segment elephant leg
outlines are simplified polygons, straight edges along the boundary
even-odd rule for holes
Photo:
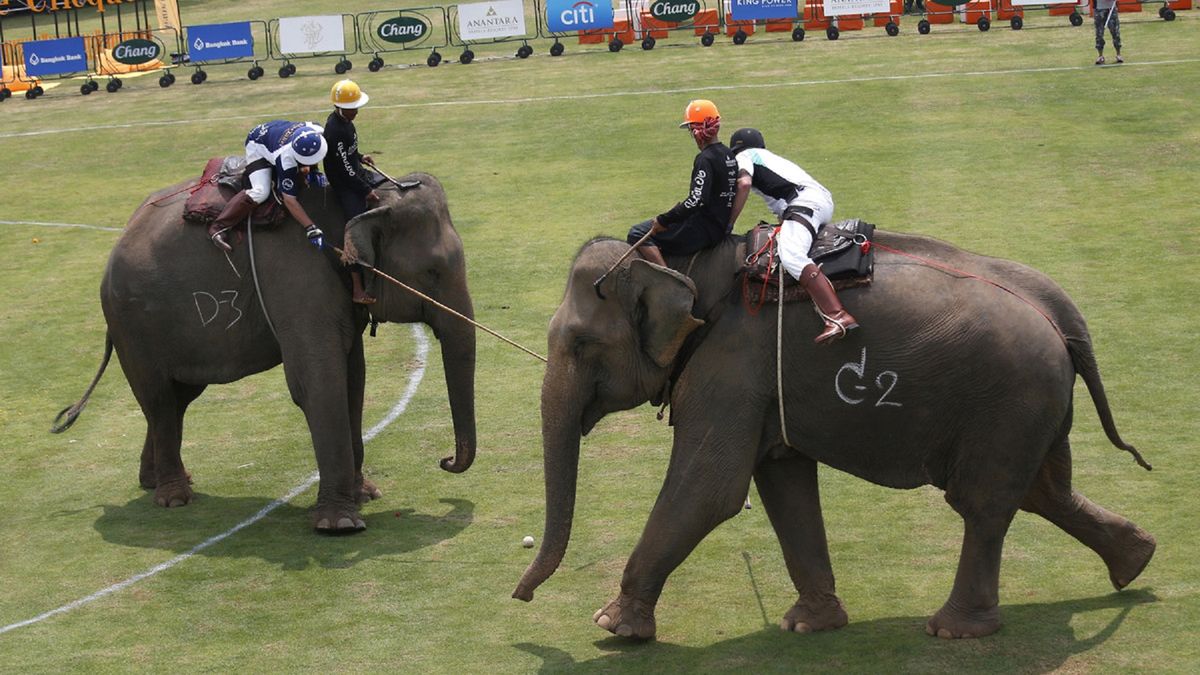
[[[788,572],[799,594],[798,600],[781,620],[780,629],[801,633],[840,628],[849,622],[843,603],[836,594],[821,509],[816,462],[806,457],[791,456],[762,462],[755,471],[754,478],[764,507],[780,542]]]
[[[304,412],[312,439],[320,477],[317,502],[312,514],[313,527],[321,532],[338,533],[365,530],[365,523],[359,515],[354,446],[351,436],[351,417],[347,393],[349,385],[344,359],[331,355],[316,357],[312,361],[337,361],[329,364],[315,363],[291,364],[285,354],[285,374],[293,399]]]
[[[139,477],[139,485],[145,489],[156,489],[158,485],[158,478],[156,470],[154,435],[148,423],[147,432],[140,460]],[[205,389],[207,385],[191,385],[175,382],[172,386],[176,396],[175,400],[176,416],[180,440],[182,436],[183,419],[187,408]],[[184,469],[184,474],[191,485],[191,475]],[[180,466],[182,462],[180,457]]]
[[[142,453],[139,481],[143,486],[153,487],[155,503],[166,508],[187,505],[193,498],[189,476],[184,467],[180,454],[182,435],[183,417],[187,407],[204,389],[204,385],[189,385],[177,382],[164,381],[159,384],[147,384],[145,380],[138,380],[134,391],[147,421],[148,429]]]
[[[711,426],[702,438],[686,439],[678,425],[675,446],[666,479],[639,542],[632,553],[624,571],[619,596],[594,614],[593,619],[599,626],[619,636],[650,640],[656,633],[654,609],[667,578],[710,531],[722,522],[741,512],[751,477],[753,451],[741,446],[744,441],[752,448],[757,446],[757,439],[746,436],[747,440],[737,443],[714,441],[708,437],[716,432]],[[727,438],[737,437],[739,431],[723,424],[721,435]]]
[[[1037,514],[1056,525],[1099,555],[1107,567],[1111,583],[1118,591],[1134,580],[1147,565],[1155,552],[1156,544],[1154,537],[1130,521],[1095,504],[1072,488],[1071,477],[1071,458],[1069,442],[1065,437],[1047,457],[1041,466],[1034,483],[1021,506],[1024,510]]]
[[[364,459],[364,446],[362,424],[365,383],[365,359],[361,336],[355,342],[349,355],[348,364],[347,393],[349,405],[351,432],[351,439],[354,457],[356,493],[360,504],[382,497],[382,493],[374,483],[364,477],[362,470]]]

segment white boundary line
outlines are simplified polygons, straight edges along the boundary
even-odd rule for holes
[[[378,105],[371,109],[399,109],[521,104],[586,100],[633,96],[650,96],[717,91],[789,88],[794,87],[945,78],[954,77],[974,77],[1088,71],[1098,70],[1095,65],[1067,66],[979,71],[923,73],[903,75],[887,75],[832,79],[724,85],[582,94],[513,98]],[[244,115],[180,120],[142,121],[128,123],[52,129],[33,131],[0,133],[0,139],[42,136],[55,134],[149,127],[215,123],[239,120],[261,120],[262,114]],[[1190,58],[1121,64],[1122,69],[1195,63],[1200,62],[1200,58]],[[327,108],[313,110],[272,113],[287,118],[327,113]]]
[[[0,225],[26,225],[41,226],[63,228],[76,228],[119,232],[125,228],[101,226],[85,224],[45,222],[39,221],[16,221],[0,220]]]
[[[314,472],[282,497],[268,504],[255,514],[226,531],[208,539],[189,550],[145,571],[84,597],[26,620],[0,627],[0,634],[40,622],[57,615],[66,613],[124,589],[184,562],[198,553],[224,540],[239,531],[261,520],[274,510],[298,496],[318,482],[319,474]],[[373,439],[405,411],[424,375],[430,342],[420,324],[412,324],[412,332],[417,344],[417,361],[419,365],[410,376],[408,385],[402,396],[382,420],[362,435],[364,443]]]

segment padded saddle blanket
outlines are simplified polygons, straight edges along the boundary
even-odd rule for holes
[[[873,276],[874,251],[871,244],[875,226],[858,219],[851,219],[828,224],[820,230],[809,254],[837,289],[869,285]],[[753,305],[779,302],[780,265],[775,237],[779,228],[766,222],[761,222],[746,234],[746,258],[742,267],[744,299]],[[785,303],[803,300],[809,297],[796,279],[784,271],[783,299]]]
[[[208,161],[203,172],[200,183],[194,188],[184,205],[183,217],[186,221],[206,226],[218,217],[228,201],[241,190],[246,188],[243,178],[245,163],[244,156],[215,157]],[[285,216],[285,211],[277,199],[271,198],[256,207],[251,215],[251,223],[257,226],[272,226],[282,221]]]

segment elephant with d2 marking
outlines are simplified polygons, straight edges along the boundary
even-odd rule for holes
[[[180,454],[183,418],[188,406],[211,384],[231,382],[283,363],[290,395],[306,416],[321,478],[312,524],[320,532],[364,530],[358,504],[381,494],[363,475],[362,421],[365,372],[362,333],[368,320],[367,311],[351,302],[349,280],[331,250],[312,247],[295,220],[252,230],[253,258],[247,241],[227,254],[214,250],[203,227],[183,224],[184,194],[195,180],[156,192],[137,209],[111,254],[101,287],[101,300],[108,328],[103,364],[81,401],[61,413],[53,431],[63,431],[74,422],[103,373],[114,348],[148,424],[139,473],[141,486],[154,490],[154,502],[166,507],[187,505],[194,496]],[[301,191],[301,203],[333,243],[343,241],[361,259],[467,317],[473,317],[461,240],[453,227],[442,185],[431,175],[415,174],[405,177],[415,188],[378,187],[379,204],[346,224],[333,195],[314,188]],[[455,437],[455,455],[442,459],[441,468],[458,474],[471,466],[476,450],[474,401],[475,337],[473,326],[402,290],[381,283],[370,311],[378,321],[428,324],[440,342]]]
[[[1074,379],[1083,378],[1109,440],[1150,469],[1134,448],[1121,441],[1112,418],[1084,319],[1064,291],[1045,276],[1019,263],[975,255],[931,239],[879,231],[873,285],[841,291],[842,300],[863,327],[830,347],[811,344],[822,324],[806,304],[787,306],[784,313],[782,416],[776,372],[776,311],[748,312],[736,273],[746,247],[739,236],[689,259],[667,260],[674,268],[688,267],[690,277],[637,258],[617,268],[594,293],[593,282],[629,249],[622,241],[598,240],[587,243],[573,263],[564,297],[549,325],[549,358],[541,395],[546,494],[546,523],[541,549],[522,577],[513,595],[525,601],[561,564],[571,532],[581,439],[608,413],[662,400],[668,380],[675,440],[665,481],[622,577],[619,595],[593,615],[598,625],[621,636],[646,639],[655,637],[655,607],[668,576],[715,526],[740,512],[752,478],[781,545],[798,598],[780,622],[784,629],[799,632],[840,628],[849,617],[835,590],[817,488],[818,462],[892,488],[938,487],[965,524],[960,561],[950,597],[926,624],[929,634],[952,638],[985,636],[1001,627],[998,590],[1002,542],[1019,508],[1042,516],[1099,554],[1115,588],[1123,588],[1137,577],[1155,553],[1155,539],[1133,523],[1100,507],[1072,488],[1070,440]]]

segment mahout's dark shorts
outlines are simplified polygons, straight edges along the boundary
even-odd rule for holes
[[[715,228],[706,219],[694,216],[682,222],[674,224],[667,230],[650,237],[649,241],[658,247],[664,256],[689,255],[705,248],[713,246],[723,238],[724,234],[716,235]],[[635,244],[650,230],[652,220],[646,220],[631,227],[626,240],[631,245]]]

